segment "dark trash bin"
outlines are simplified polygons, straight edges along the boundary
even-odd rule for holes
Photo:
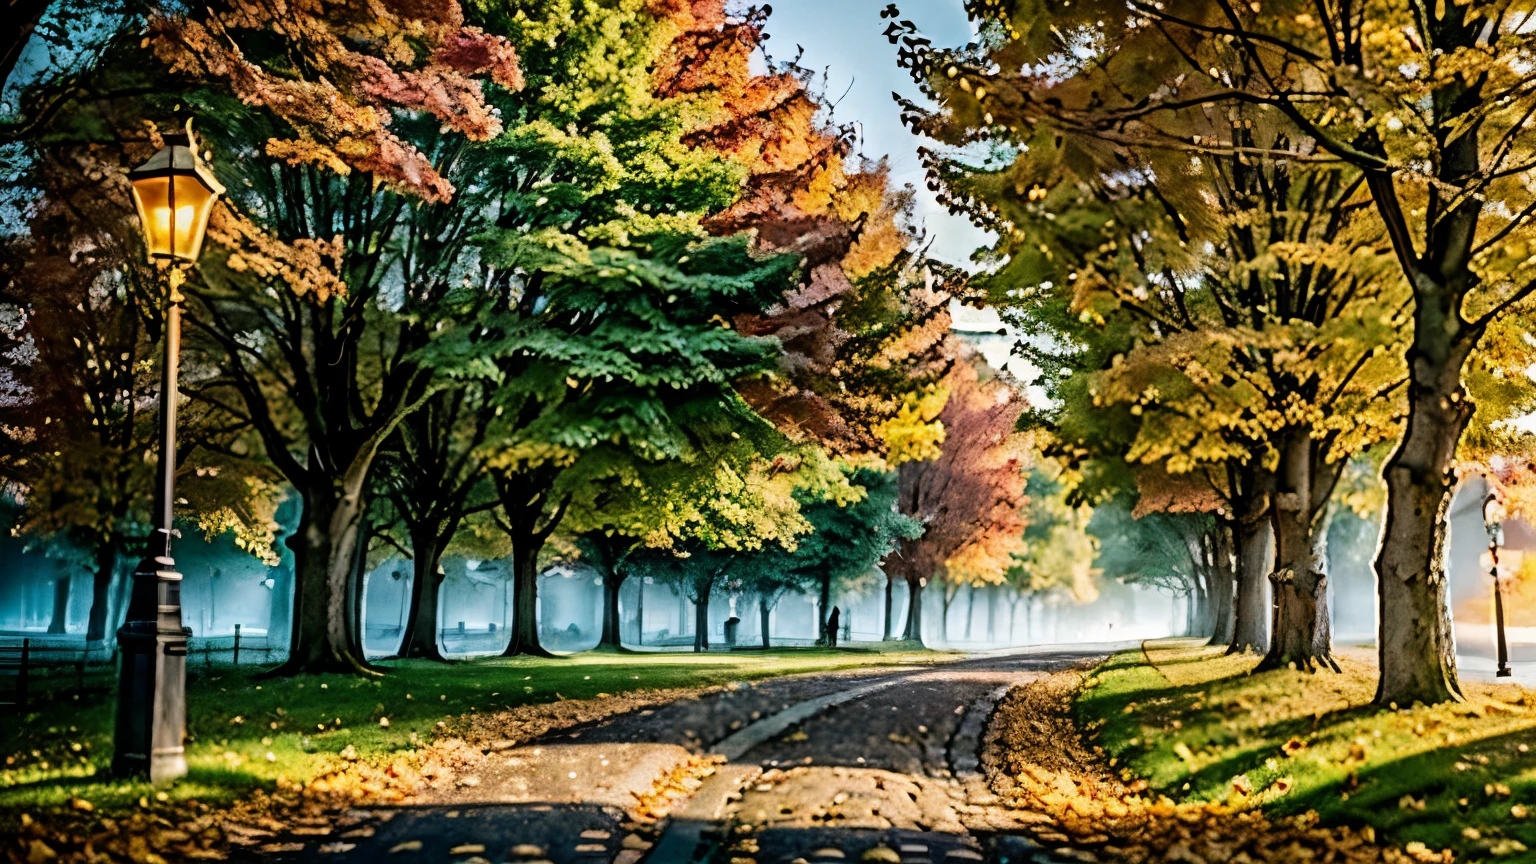
[[[737,634],[741,618],[733,616],[725,621],[723,626],[725,643],[730,646],[735,646],[737,639]]]

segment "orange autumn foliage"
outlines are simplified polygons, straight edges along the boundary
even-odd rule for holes
[[[294,165],[312,162],[336,173],[365,172],[395,190],[431,202],[449,201],[455,190],[421,150],[389,131],[393,111],[424,112],[473,141],[488,141],[501,131],[501,121],[484,99],[482,78],[514,90],[524,86],[516,52],[507,39],[464,25],[463,11],[456,0],[427,4],[396,0],[234,0],[209,9],[205,17],[157,17],[150,22],[146,43],[171,70],[198,80],[219,81],[245,104],[268,109],[292,127],[292,136],[268,139],[266,154]],[[280,38],[288,49],[278,62],[263,62],[246,54],[256,35]]]
[[[937,436],[912,433],[915,426],[937,426],[936,419],[913,407],[936,389],[953,361],[948,303],[959,274],[916,255],[920,239],[910,225],[911,193],[892,188],[884,161],[850,165],[852,132],[826,123],[819,100],[794,64],[778,64],[762,75],[751,71],[751,54],[762,46],[765,10],[730,16],[723,0],[655,0],[651,12],[670,21],[679,32],[654,72],[658,90],[666,96],[692,96],[708,107],[708,119],[688,139],[693,145],[712,148],[742,165],[746,172],[741,199],[707,220],[709,229],[720,234],[751,231],[764,251],[797,253],[804,260],[802,281],[780,303],[762,313],[739,316],[733,325],[741,332],[778,338],[785,349],[776,378],[743,383],[742,392],[755,409],[790,434],[819,442],[837,454],[882,456],[898,463],[916,453],[903,442]],[[906,381],[893,385],[894,369],[908,370]]]

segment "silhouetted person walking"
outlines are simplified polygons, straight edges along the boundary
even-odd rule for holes
[[[829,648],[836,648],[840,626],[840,612],[839,608],[834,606],[828,618],[826,626],[826,642]]]

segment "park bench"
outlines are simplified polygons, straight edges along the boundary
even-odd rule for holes
[[[26,709],[28,693],[28,682],[31,650],[30,639],[23,639],[20,645],[0,645],[0,709],[10,709],[20,712]]]

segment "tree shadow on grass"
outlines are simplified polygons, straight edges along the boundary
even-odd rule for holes
[[[1516,805],[1536,811],[1536,752],[1536,728],[1524,728],[1489,737],[1459,741],[1355,771],[1343,770],[1340,782],[1321,786],[1275,802],[1273,811],[1286,816],[1315,809],[1328,824],[1373,824],[1389,839],[1400,844],[1419,839],[1433,848],[1452,847],[1461,852],[1485,854],[1502,838],[1514,839],[1536,850],[1536,824],[1528,817],[1516,817],[1511,811]],[[1463,833],[1472,828],[1477,837]]]
[[[95,809],[110,811],[133,807],[142,798],[154,800],[157,793],[164,791],[174,800],[197,800],[207,804],[231,803],[258,788],[273,789],[275,784],[270,779],[242,770],[192,766],[185,777],[170,787],[156,787],[143,778],[117,778],[104,766],[98,766],[96,773],[88,776],[52,776],[29,782],[16,783],[0,790],[0,810],[62,805],[75,798],[87,799]]]
[[[1177,798],[1224,800],[1233,792],[1233,779],[1241,774],[1262,796],[1282,776],[1297,784],[1291,793],[1267,798],[1264,807],[1275,818],[1317,812],[1325,825],[1374,825],[1382,841],[1400,845],[1419,840],[1433,849],[1453,848],[1459,859],[1511,855],[1511,840],[1536,850],[1536,820],[1510,812],[1515,805],[1536,811],[1536,726],[1444,743],[1446,731],[1469,735],[1460,713],[1405,716],[1366,703],[1315,714],[1295,714],[1241,729],[1228,725],[1217,703],[1229,703],[1239,696],[1261,701],[1266,682],[1236,676],[1177,687],[1149,687],[1109,699],[1096,712],[1112,717],[1130,703],[1146,700],[1140,722],[1124,724],[1112,740],[1123,744],[1134,728],[1147,742],[1115,752],[1162,750],[1148,764],[1168,770],[1148,772],[1153,792]],[[1169,739],[1175,736],[1197,753],[1208,746],[1226,749],[1225,757],[1185,773]],[[1173,719],[1197,717],[1198,727],[1170,727]],[[1400,740],[1407,735],[1413,748],[1429,748],[1399,756],[1389,748],[1410,749]],[[1142,731],[1142,723],[1168,730],[1166,739]],[[1301,746],[1288,754],[1284,743],[1294,738]],[[1286,669],[1253,676],[1288,675]],[[1196,708],[1197,692],[1207,705]]]
[[[1219,650],[1217,646],[1211,646],[1201,653],[1186,657],[1157,662],[1144,661],[1155,670],[1169,667],[1202,663],[1215,659],[1227,656],[1223,653],[1225,649]],[[1255,666],[1261,658],[1254,656]]]

